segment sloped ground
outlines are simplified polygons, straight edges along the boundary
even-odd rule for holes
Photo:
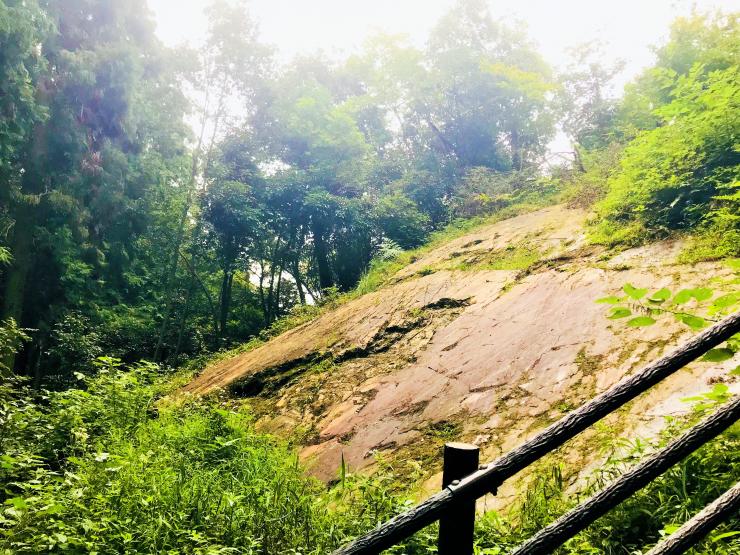
[[[673,289],[710,283],[716,288],[730,272],[718,263],[679,265],[675,261],[681,245],[675,242],[658,243],[612,256],[586,244],[583,231],[584,213],[560,207],[553,207],[484,227],[433,250],[398,273],[388,287],[352,301],[249,352],[209,367],[184,390],[201,395],[224,387],[235,395],[252,397],[263,429],[296,437],[304,446],[302,453],[315,475],[327,481],[335,477],[342,457],[353,470],[370,467],[380,456],[402,473],[410,460],[433,476],[426,487],[438,488],[439,448],[445,440],[456,439],[480,444],[485,461],[511,449],[561,416],[692,335],[668,318],[649,328],[630,328],[604,318],[605,308],[593,300],[619,291],[626,282],[656,289],[665,286]],[[709,390],[711,381],[724,380],[732,361],[723,364],[696,363],[677,374],[608,420],[614,431],[646,435],[659,427],[663,416],[686,410],[680,398]],[[598,433],[587,434],[560,455],[579,466],[590,464],[598,448]],[[492,506],[505,503],[514,485],[506,485]]]

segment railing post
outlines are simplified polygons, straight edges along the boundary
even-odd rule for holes
[[[475,499],[460,504],[456,504],[440,518],[439,525],[438,555],[473,555],[473,541],[475,517]],[[445,444],[444,449],[443,475],[442,484],[444,488],[476,471],[479,463],[479,448],[474,445],[453,442]]]

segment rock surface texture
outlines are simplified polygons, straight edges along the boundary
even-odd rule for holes
[[[380,457],[400,468],[412,464],[425,466],[428,490],[437,488],[440,445],[448,439],[480,444],[483,460],[491,459],[523,442],[551,422],[687,339],[693,332],[665,317],[652,327],[635,329],[605,318],[606,305],[594,303],[596,298],[619,293],[626,282],[640,287],[676,289],[720,282],[731,274],[719,262],[683,266],[675,261],[681,245],[673,240],[612,254],[586,244],[583,228],[585,213],[556,206],[486,226],[434,249],[397,273],[386,287],[349,302],[246,353],[208,367],[184,389],[198,395],[224,388],[238,396],[251,397],[262,429],[285,435],[301,431],[302,455],[314,474],[327,481],[335,477],[342,457],[353,471],[373,466]],[[664,416],[687,410],[681,398],[709,390],[713,381],[725,380],[734,391],[740,389],[726,374],[738,361],[719,364],[698,362],[684,369],[607,420],[614,433],[649,435],[660,427]],[[560,455],[582,469],[597,459],[598,431],[578,439]],[[505,502],[515,486],[504,486],[491,507]]]

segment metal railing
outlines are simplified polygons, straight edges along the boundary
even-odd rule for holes
[[[335,551],[333,555],[376,554],[397,544],[433,522],[440,520],[439,555],[468,555],[473,553],[473,531],[476,500],[488,493],[495,493],[501,484],[581,432],[740,331],[740,311],[703,331],[679,348],[627,378],[564,417],[524,444],[498,459],[477,469],[477,448],[453,443],[445,446],[443,489],[420,504],[390,520]],[[740,398],[735,398],[666,447],[622,476],[603,490],[542,530],[514,551],[516,555],[550,553],[599,517],[740,419]],[[693,545],[698,540],[730,514],[728,507],[736,507],[740,502],[740,493],[737,486],[704,510],[709,511],[715,504],[719,504],[709,517],[703,516],[698,523],[689,522],[663,543],[675,542],[667,547],[656,546],[654,553],[660,555],[682,553],[675,546]]]

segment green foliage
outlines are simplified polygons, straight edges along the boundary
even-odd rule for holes
[[[35,330],[23,355],[8,363],[21,375],[35,375],[44,386],[68,387],[72,369],[103,352],[131,361],[146,357],[175,364],[190,356],[231,347],[249,339],[287,316],[290,322],[294,307],[322,300],[334,291],[367,290],[372,259],[390,259],[389,244],[413,250],[457,218],[489,215],[555,201],[555,180],[542,179],[539,165],[555,126],[552,96],[556,87],[551,71],[525,35],[496,20],[482,2],[461,3],[439,22],[428,45],[420,50],[392,37],[375,37],[361,53],[333,62],[314,55],[281,65],[259,40],[257,24],[243,4],[219,1],[207,8],[207,40],[198,52],[168,50],[158,42],[144,0],[51,0],[47,2],[4,2],[0,8],[0,112],[0,178],[10,186],[0,190],[0,284],[3,314]],[[185,127],[184,113],[193,115],[195,137]]]
[[[432,32],[428,48],[430,71],[428,87],[421,88],[420,105],[427,107],[420,114],[437,140],[441,151],[452,157],[465,169],[477,166],[485,166],[499,171],[522,170],[544,152],[545,144],[553,132],[553,116],[547,93],[554,88],[551,72],[538,53],[534,51],[526,36],[494,19],[484,1],[472,0],[459,4],[442,19]]]
[[[101,371],[95,379],[80,377],[82,389],[38,394],[18,383],[0,385],[0,448],[0,549],[3,553],[152,552],[221,553],[326,553],[354,534],[368,529],[406,506],[398,490],[392,491],[389,478],[367,479],[345,473],[341,485],[328,492],[322,484],[305,476],[294,451],[282,441],[255,432],[247,408],[230,407],[217,400],[167,399],[162,396],[187,377],[160,379],[158,367],[144,363],[125,369],[117,359],[102,358],[97,361]]]
[[[14,370],[60,387],[71,383],[71,367],[104,351],[131,362],[147,356],[175,364],[192,355],[228,348],[256,336],[298,306],[321,300],[335,290],[364,292],[378,287],[411,256],[386,246],[415,249],[460,218],[497,217],[564,199],[573,206],[598,206],[594,241],[627,245],[683,229],[701,232],[685,258],[694,260],[738,255],[737,123],[737,18],[733,16],[695,17],[675,22],[669,42],[657,50],[657,65],[628,87],[620,103],[607,90],[619,67],[599,66],[596,45],[579,48],[574,65],[556,79],[524,33],[497,20],[482,0],[458,3],[437,23],[425,48],[415,48],[397,37],[374,37],[361,52],[341,61],[307,56],[281,66],[259,39],[256,23],[241,3],[215,2],[208,10],[207,42],[199,52],[172,52],[158,43],[143,1],[53,0],[46,2],[4,2],[0,8],[0,155],[0,250],[1,314],[34,331]],[[546,148],[558,118],[575,143],[575,164],[542,171]],[[192,138],[182,117],[189,110],[198,123]]]
[[[35,95],[34,79],[46,69],[46,61],[36,52],[38,42],[44,39],[51,30],[51,23],[36,1],[22,2],[12,0],[0,3],[0,49],[3,53],[0,63],[0,127],[0,175],[6,180],[18,162],[19,148],[33,125],[46,117],[47,111],[44,106],[39,104]]]
[[[599,152],[606,149],[616,137],[615,121],[619,108],[619,101],[608,93],[608,87],[622,68],[623,62],[616,63],[611,67],[604,67],[600,61],[604,58],[603,45],[595,40],[573,50],[573,61],[564,74],[559,77],[563,87],[559,92],[561,108],[563,114],[562,123],[564,131],[574,140],[577,146],[587,152]]]
[[[737,476],[739,460],[734,455],[740,441],[740,429],[735,426],[718,438],[694,453],[606,515],[568,544],[567,553],[619,553],[625,550],[646,549],[679,526],[732,486]],[[593,479],[592,491],[605,485],[646,453],[664,446],[695,418],[673,420],[669,418],[669,424],[658,439],[649,443],[634,441],[625,455],[617,455],[620,445],[614,445],[615,452]],[[697,546],[693,552],[703,553],[729,554],[738,548],[737,538],[722,535],[740,526],[735,518],[710,534],[709,538]],[[714,408],[718,402],[714,400],[706,409]],[[717,395],[709,394],[716,400]]]
[[[12,374],[12,369],[6,363],[19,349],[25,340],[26,342],[31,338],[26,334],[30,330],[25,330],[19,327],[14,319],[10,318],[0,322],[0,377],[6,377]]]
[[[639,288],[629,283],[623,286],[624,296],[612,295],[598,299],[594,302],[611,305],[605,317],[614,320],[619,320],[638,314],[625,322],[628,327],[644,327],[653,325],[662,317],[671,317],[693,330],[701,330],[711,322],[736,310],[740,303],[740,292],[736,288],[740,274],[737,270],[735,279],[725,280],[724,288],[728,290],[716,294],[714,290],[706,287],[684,288],[674,293],[665,286],[651,293],[649,288]],[[723,362],[732,358],[740,349],[740,333],[727,340],[724,347],[712,349],[700,359],[707,362]],[[730,267],[740,270],[733,261],[729,261]]]
[[[685,459],[602,517],[555,552],[559,555],[643,553],[736,483],[739,461],[737,455],[740,444],[740,428],[736,425]],[[587,478],[586,485],[576,494],[563,477],[561,465],[543,462],[534,467],[533,477],[521,499],[503,516],[493,512],[478,520],[476,532],[477,553],[490,555],[506,553],[583,500],[600,490],[647,455],[665,446],[698,420],[727,400],[726,386],[719,384],[711,391],[698,397],[684,400],[692,404],[692,411],[684,417],[667,417],[666,426],[655,440],[626,440],[615,435],[612,430],[601,427],[603,464]],[[711,533],[707,539],[694,548],[690,553],[732,554],[739,548],[736,531],[740,523],[736,517]]]
[[[78,371],[93,372],[95,367],[92,363],[97,357],[102,355],[102,339],[99,333],[92,329],[88,319],[79,314],[69,313],[56,323],[50,334],[51,341],[47,353],[54,368],[67,369],[74,369]]]
[[[2,553],[155,552],[214,553],[326,553],[412,505],[407,484],[394,481],[392,468],[381,459],[374,478],[353,475],[344,464],[338,471],[338,482],[329,489],[304,474],[295,451],[281,440],[255,432],[248,407],[215,398],[204,400],[166,396],[190,376],[163,374],[155,364],[143,363],[127,367],[115,358],[103,357],[95,361],[100,371],[94,379],[78,375],[78,387],[62,392],[35,392],[16,379],[0,385],[0,545]],[[621,545],[644,549],[718,495],[737,478],[740,431],[735,427],[691,456],[571,541],[561,553],[620,553]],[[578,502],[567,488],[560,468],[541,464],[521,501],[504,516],[494,512],[478,519],[476,539],[478,553],[503,553]],[[653,445],[637,441],[632,446],[616,439],[605,445],[607,459],[581,495],[588,495],[648,451],[663,445],[687,426],[728,399],[727,388],[719,383],[711,392],[691,400],[695,410],[685,419],[669,418],[669,425]],[[419,554],[435,552],[436,527],[429,527],[390,552]],[[719,534],[733,529],[733,520],[707,540],[714,554],[732,553],[738,539]],[[430,427],[429,433],[442,439],[451,433],[451,424]]]
[[[386,237],[403,249],[409,249],[417,247],[424,243],[428,232],[429,224],[429,217],[420,211],[413,201],[401,195],[381,198],[375,207],[375,216]]]
[[[595,207],[596,217],[592,220],[591,241],[610,246],[631,246],[678,233],[690,232],[694,236],[683,258],[692,261],[738,256],[738,155],[736,138],[740,123],[738,76],[738,15],[717,13],[708,15],[695,13],[690,17],[677,19],[672,26],[669,40],[656,50],[657,62],[625,87],[623,98],[618,100],[610,96],[607,89],[620,67],[605,67],[599,63],[599,44],[584,45],[574,52],[575,62],[561,78],[564,87],[560,92],[563,126],[574,142],[574,161],[565,178],[565,201],[572,205],[586,208]]]
[[[323,553],[406,507],[407,492],[382,473],[372,479],[353,476],[343,464],[339,486],[329,490],[304,476],[292,447],[255,431],[247,410],[220,400],[162,399],[181,380],[139,360],[148,356],[197,368],[208,356],[245,341],[244,351],[345,301],[393,282],[396,272],[428,250],[479,225],[552,203],[562,195],[572,205],[597,208],[593,239],[610,245],[632,244],[680,230],[699,231],[687,260],[739,256],[738,44],[736,16],[696,17],[675,22],[669,42],[657,51],[657,65],[629,86],[621,103],[604,93],[618,68],[601,68],[588,48],[559,84],[525,35],[495,19],[482,0],[460,2],[437,24],[423,50],[391,37],[377,37],[361,52],[343,61],[308,56],[281,67],[258,39],[257,26],[241,3],[215,2],[208,10],[207,44],[197,53],[170,51],[158,43],[143,0],[0,1],[0,286],[3,308],[0,329],[0,390],[0,549],[15,553],[60,552]],[[698,288],[673,291],[626,286],[621,294],[603,298],[610,318],[631,327],[649,326],[668,315],[696,330],[737,307],[738,293]],[[568,505],[559,468],[540,476],[513,517],[489,516],[481,525],[481,552],[499,553]],[[558,114],[575,143],[576,164],[543,174],[541,163]],[[481,263],[491,268],[527,270],[543,253],[522,242]],[[612,551],[601,530],[574,542],[572,552]],[[413,554],[434,551],[433,528],[394,550]],[[737,337],[703,357],[710,362],[728,361],[740,347]],[[201,123],[193,139],[183,121],[188,111]],[[719,385],[700,404],[709,405],[727,396]],[[34,376],[33,388],[11,374]],[[635,517],[629,511],[618,518],[620,527]],[[449,430],[429,430],[442,440]]]
[[[734,202],[732,195],[722,195],[723,190],[737,182],[738,155],[734,138],[740,128],[740,90],[737,66],[705,74],[703,67],[698,66],[688,75],[677,78],[673,87],[672,101],[656,111],[663,123],[660,127],[640,133],[625,149],[618,174],[609,181],[609,194],[597,206],[600,222],[594,234],[594,241],[609,243],[634,243],[647,237],[664,235],[673,230],[693,228],[706,220],[711,207],[719,208],[721,202]]]
[[[529,204],[533,206],[542,206],[556,202],[561,193],[560,186],[556,178],[540,176],[533,167],[525,170],[502,173],[483,167],[474,167],[467,171],[456,190],[452,199],[451,208],[454,215],[460,218],[470,218],[489,215]]]
[[[606,160],[600,163],[606,174],[606,180],[594,175],[599,191],[596,197],[605,196],[597,203],[592,240],[606,245],[633,245],[684,230],[701,232],[688,257],[694,260],[737,255],[738,214],[737,181],[738,155],[736,138],[740,124],[738,65],[738,20],[736,14],[709,16],[696,15],[674,22],[669,41],[657,50],[657,64],[628,86],[617,112],[613,113],[606,131],[616,147],[601,144],[591,147],[597,155],[612,147],[623,151],[618,164]]]
[[[582,167],[582,171],[573,170],[566,176],[563,194],[563,199],[570,207],[590,208],[604,197],[609,189],[608,182],[611,176],[617,172],[624,147],[618,142],[612,142],[606,146],[589,150],[582,150],[577,147],[576,151]]]

